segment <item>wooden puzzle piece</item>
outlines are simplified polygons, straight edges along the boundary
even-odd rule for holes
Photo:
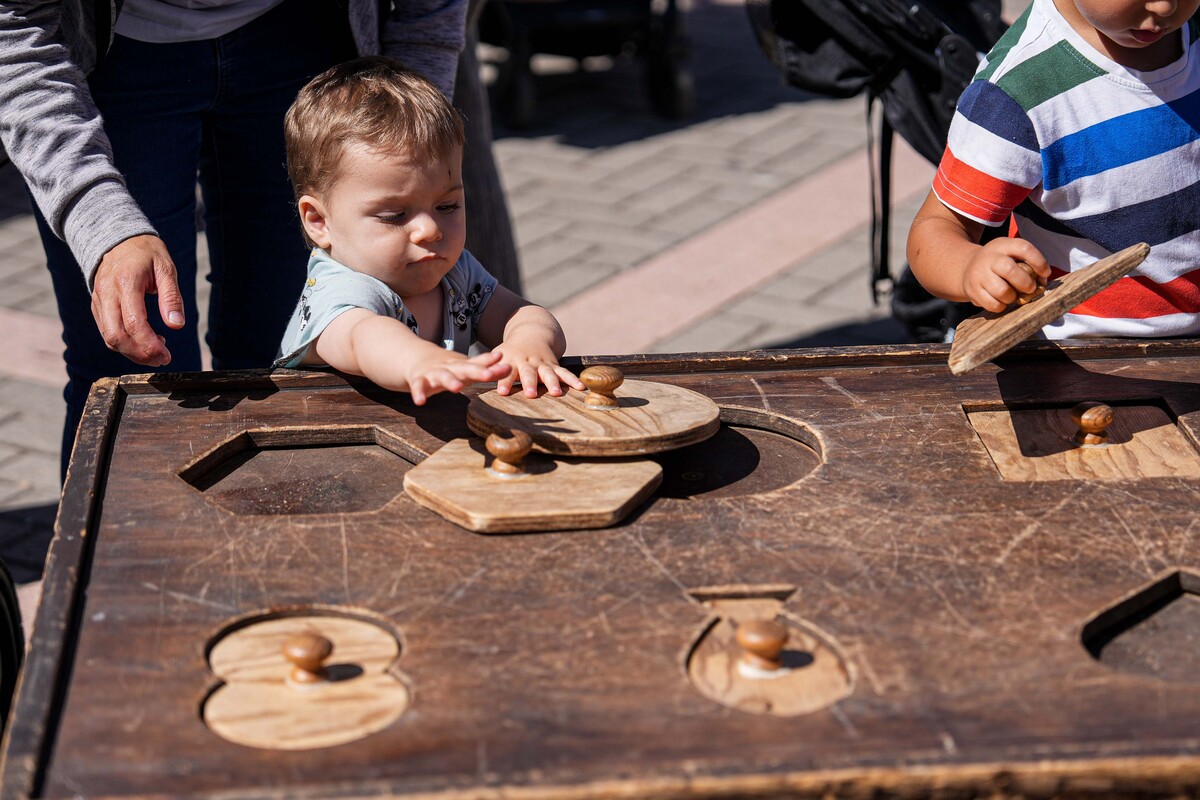
[[[950,372],[961,375],[1002,354],[1035,334],[1043,327],[1126,275],[1144,261],[1150,251],[1150,246],[1142,242],[1050,282],[1042,293],[1018,303],[999,313],[983,312],[964,321],[957,327],[949,358]]]
[[[239,627],[219,639],[208,654],[211,671],[224,682],[205,701],[200,714],[211,730],[229,741],[252,747],[286,750],[322,748],[354,741],[388,726],[404,712],[411,701],[407,686],[387,671],[399,655],[399,645],[393,634],[366,620],[330,615],[307,615],[270,618]]]
[[[517,429],[528,433],[537,449],[558,455],[597,457],[641,455],[670,450],[705,440],[720,428],[720,409],[710,398],[693,391],[669,384],[624,379],[620,371],[610,367],[591,367],[582,371],[580,377],[589,388],[588,393],[569,390],[559,398],[543,393],[536,398],[525,397],[522,392],[502,397],[494,390],[472,398],[468,410],[468,426],[480,436]]]
[[[657,488],[663,476],[659,463],[645,459],[596,459],[556,458],[530,451],[533,442],[527,434],[518,429],[507,436],[492,432],[485,441],[458,439],[447,444],[405,475],[404,487],[415,501],[466,529],[483,533],[508,533],[607,527],[621,520]]]

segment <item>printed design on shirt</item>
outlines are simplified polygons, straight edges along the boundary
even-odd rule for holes
[[[493,287],[476,282],[470,291],[463,297],[451,289],[450,312],[451,318],[456,328],[461,331],[468,330],[468,326],[477,327],[481,309],[488,295],[493,291]]]
[[[407,307],[401,302],[398,303],[395,313],[395,318],[405,324],[414,334],[419,335],[419,326],[414,316],[408,312]],[[396,296],[398,302],[400,297]]]
[[[311,293],[316,284],[316,280],[310,276],[306,282],[305,288],[302,292],[300,300],[298,334],[302,334],[307,328],[311,320],[312,312],[310,301]]]

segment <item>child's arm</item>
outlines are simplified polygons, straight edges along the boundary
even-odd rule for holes
[[[558,365],[558,359],[566,349],[565,336],[557,321],[546,309],[529,302],[502,286],[497,285],[480,318],[478,332],[481,343],[491,347],[494,354],[499,354],[502,363],[513,368],[509,374],[498,381],[497,390],[500,395],[510,394],[514,382],[520,381],[527,397],[536,397],[539,382],[545,385],[549,395],[562,396],[562,383],[581,391],[586,387],[571,371]]]
[[[509,375],[510,367],[502,362],[499,354],[490,353],[470,358],[421,339],[400,321],[359,308],[343,312],[330,322],[314,342],[304,363],[309,363],[314,354],[320,361],[343,372],[364,376],[383,388],[411,393],[415,405],[423,405],[429,396],[442,391],[458,392],[471,383],[495,381]]]
[[[1028,241],[1017,238],[999,238],[979,246],[984,225],[948,209],[931,190],[913,223],[907,240],[907,258],[914,275],[931,294],[955,302],[969,301],[988,311],[1001,312],[1019,296],[1036,290],[1038,283],[1018,262],[1028,264],[1044,281],[1050,278],[1050,268],[1044,256]]]

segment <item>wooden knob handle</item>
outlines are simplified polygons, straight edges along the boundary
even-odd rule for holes
[[[494,458],[490,468],[494,472],[504,475],[513,475],[524,474],[523,461],[532,448],[532,438],[522,430],[511,430],[506,435],[496,432],[491,433],[487,438],[485,444],[488,451]]]
[[[1096,445],[1105,443],[1108,439],[1107,428],[1111,426],[1115,418],[1115,411],[1108,405],[1094,401],[1087,401],[1078,404],[1071,410],[1072,418],[1079,429],[1076,433],[1074,439],[1077,444],[1086,445]]]
[[[1045,292],[1045,280],[1028,264],[1022,261],[1016,261],[1017,265],[1024,269],[1035,282],[1037,286],[1034,290],[1028,293],[1023,293],[1018,291],[1016,299],[1012,305],[1018,306],[1025,305],[1042,296]]]
[[[610,409],[618,406],[618,402],[614,395],[615,390],[624,382],[624,376],[619,369],[609,366],[595,366],[584,369],[580,374],[580,379],[590,391],[585,399],[586,405],[596,408]]]
[[[740,623],[736,628],[736,641],[743,650],[741,658],[743,663],[756,670],[773,671],[782,668],[782,653],[788,638],[788,631],[784,624],[775,619],[757,619]]]
[[[314,633],[301,633],[287,638],[282,647],[283,656],[293,665],[290,675],[291,682],[307,685],[325,681],[327,677],[324,662],[333,652],[333,644],[329,639]]]

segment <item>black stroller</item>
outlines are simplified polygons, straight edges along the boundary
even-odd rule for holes
[[[688,67],[688,43],[683,30],[683,16],[675,0],[491,0],[484,9],[479,26],[480,41],[504,47],[510,55],[497,80],[498,108],[504,122],[514,128],[526,128],[535,120],[536,83],[529,61],[535,52],[576,58],[634,52],[644,61],[646,85],[652,106],[660,115],[674,120],[688,116],[694,107],[694,79]]]

